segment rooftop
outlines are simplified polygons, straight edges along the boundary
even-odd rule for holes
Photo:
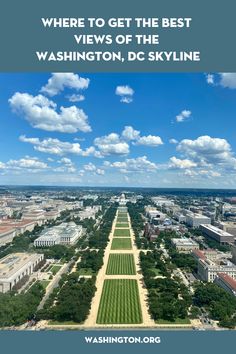
[[[37,257],[38,259],[39,254],[33,253],[12,253],[0,259],[0,279],[6,279],[10,277],[16,272],[19,270],[26,264],[30,261],[34,261]]]
[[[205,260],[206,258],[205,254],[200,250],[196,249],[191,252],[194,254],[199,258]]]
[[[200,225],[204,228],[208,228],[207,229],[216,233],[221,236],[232,237],[233,235],[225,231],[214,226],[210,224],[206,224],[204,225]]]
[[[219,278],[225,283],[232,289],[235,291],[236,291],[236,280],[235,280],[231,277],[228,275],[224,273],[218,273]]]
[[[180,245],[184,245],[189,246],[187,245],[191,246],[194,245],[198,245],[194,240],[187,238],[174,238],[172,239],[173,243]]]
[[[190,212],[191,213],[187,213],[187,214],[188,217],[192,217],[198,219],[208,219],[210,218],[202,214]]]

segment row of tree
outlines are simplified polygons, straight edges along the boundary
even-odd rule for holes
[[[225,327],[234,328],[236,325],[236,298],[219,287],[215,284],[211,283],[207,283],[203,284],[201,283],[196,288],[193,300],[195,305],[199,307],[203,307],[209,311],[210,315],[214,320],[218,320],[220,325]]]
[[[144,212],[144,205],[143,201],[136,201],[138,202],[134,204],[129,202],[130,203],[127,203],[128,210],[129,216],[130,214],[132,228],[134,232],[135,238],[135,242],[138,249],[144,248],[143,247],[143,242],[145,241],[140,238],[140,234],[143,233],[144,225],[144,221],[142,217],[142,215]]]
[[[66,262],[70,261],[75,254],[75,247],[71,246],[69,247],[65,245],[64,245],[56,244],[58,245],[54,245],[48,248],[43,248],[37,249],[38,251],[39,252],[44,254],[45,258],[50,259],[57,259],[57,260],[61,259],[65,261]]]
[[[106,248],[108,240],[109,235],[111,231],[113,220],[114,220],[117,208],[117,204],[115,204],[108,208],[104,214],[103,218],[98,229],[93,231],[89,238],[89,247],[101,250],[100,249],[104,250]]]
[[[191,297],[188,290],[185,285],[181,282],[179,278],[171,278],[171,264],[167,259],[165,263],[162,258],[162,252],[156,250],[145,253],[140,252],[140,262],[145,284],[148,290],[148,295],[149,309],[154,320],[160,320],[174,321],[178,318],[185,319],[188,313],[188,309],[191,304]],[[165,278],[155,278],[156,273],[154,269],[158,270],[160,275],[165,276]]]
[[[191,254],[179,253],[174,247],[171,242],[172,237],[173,238],[179,238],[180,236],[174,231],[168,231],[170,230],[161,232],[158,238],[158,242],[161,243],[163,240],[165,244],[165,247],[168,251],[172,264],[179,268],[183,269],[196,273],[198,267],[197,262]]]
[[[45,293],[44,289],[40,282],[36,282],[26,293],[17,294],[13,291],[4,294],[0,293],[0,327],[13,326],[21,325],[22,324],[33,318],[36,312],[38,306]]]
[[[93,277],[89,279],[81,278],[79,279],[78,273],[75,272],[68,275],[64,275],[58,288],[54,289],[54,293],[52,293],[50,297],[45,304],[44,308],[38,311],[37,315],[37,319],[49,319],[62,322],[68,321],[72,321],[78,323],[84,322],[88,315],[90,310],[91,304],[92,299],[96,290],[95,283],[97,277]]]
[[[97,250],[89,251],[91,250],[86,250],[81,253],[81,260],[77,266],[77,268],[78,270],[82,268],[92,269],[95,273],[96,272],[101,268],[103,264],[103,260],[104,252],[103,250],[95,251]]]

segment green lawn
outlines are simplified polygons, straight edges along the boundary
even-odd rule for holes
[[[82,268],[80,269],[79,269],[77,273],[78,273],[79,276],[84,276],[82,275],[87,276],[89,275],[90,276],[96,275],[96,271],[95,273],[91,268]]]
[[[135,267],[134,258],[133,254],[111,254],[110,253],[107,267],[106,272],[107,275],[135,275],[136,273]]]
[[[128,222],[128,218],[122,218],[118,217],[117,220],[118,223],[127,223]]]
[[[113,239],[111,247],[112,250],[127,249],[132,249],[131,239],[129,238],[115,238],[117,239]]]
[[[179,324],[183,325],[185,324],[189,324],[191,323],[189,319],[187,318],[183,319],[179,318],[177,318],[173,321],[171,321],[160,319],[156,321],[155,322],[155,323],[160,324],[168,324],[166,325],[170,324],[174,325],[175,324]]]
[[[41,280],[40,282],[44,289],[46,289],[48,285],[50,282],[49,280]]]
[[[129,224],[127,223],[116,223],[116,226],[114,227],[123,228],[128,228],[129,226]]]
[[[104,284],[98,311],[97,322],[99,324],[135,324],[142,323],[142,316],[139,295],[137,281],[132,279],[110,279],[104,281]]]
[[[127,213],[119,212],[118,213],[118,217],[124,218],[123,217],[127,218],[128,214]]]
[[[60,270],[62,266],[60,265],[53,265],[49,268],[49,272],[50,270],[53,274],[54,275]]]
[[[130,230],[128,229],[115,229],[114,232],[114,237],[130,237]]]

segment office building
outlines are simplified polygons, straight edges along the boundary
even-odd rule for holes
[[[234,279],[230,276],[224,273],[218,273],[214,281],[214,283],[215,283],[222,288],[232,295],[235,296],[236,296],[236,280]]]
[[[200,249],[198,243],[193,240],[189,238],[174,238],[170,240],[172,241],[171,242],[174,247],[175,247],[178,252],[183,253],[191,253],[192,250]]]
[[[226,244],[234,242],[235,238],[235,236],[225,231],[214,226],[209,224],[210,225],[201,225],[200,228],[204,235],[222,244]]]
[[[31,253],[14,253],[6,256],[0,260],[0,293],[4,293],[11,290],[14,290],[18,283],[22,281],[23,279],[28,277],[34,272],[35,268],[38,268],[43,261],[45,255],[35,253],[29,254]]]
[[[186,224],[191,227],[194,228],[199,228],[201,224],[209,224],[211,223],[211,219],[210,218],[205,216],[201,214],[193,213],[187,213],[186,216]]]
[[[215,262],[209,259],[199,259],[198,264],[198,274],[201,279],[208,282],[213,282],[217,276],[218,273],[224,273],[230,276],[234,279],[236,279],[236,267],[233,263],[228,260],[215,261]]]

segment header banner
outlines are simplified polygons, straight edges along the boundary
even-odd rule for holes
[[[102,0],[97,1],[93,0],[81,1],[72,0],[62,1],[54,0],[37,2],[28,0],[15,1],[11,0],[3,0],[1,4],[0,19],[1,47],[0,68],[1,72],[18,71],[67,71],[94,72],[162,72],[227,71],[235,71],[236,61],[236,48],[232,42],[236,29],[235,15],[236,11],[236,3],[232,0],[227,0],[219,2],[209,0],[204,2],[191,0],[148,0],[144,2],[127,0],[112,1]]]
[[[1,72],[38,72],[55,71],[66,72],[70,71],[91,72],[197,72],[210,71],[218,72],[235,71],[236,64],[236,48],[233,42],[236,31],[235,15],[236,11],[236,2],[232,0],[219,1],[171,0],[146,0],[145,3],[140,1],[122,0],[117,1],[99,0],[78,1],[74,0],[61,1],[55,0],[42,0],[38,2],[27,0],[16,1],[10,0],[3,0],[1,4],[0,19],[1,47],[0,66]]]

